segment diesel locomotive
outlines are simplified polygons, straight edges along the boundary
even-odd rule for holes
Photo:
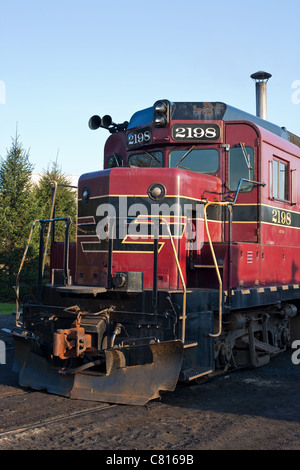
[[[72,398],[138,405],[160,396],[160,392],[173,391],[178,383],[209,377],[244,366],[261,366],[288,347],[293,339],[300,338],[300,195],[298,189],[300,170],[300,138],[261,117],[249,114],[222,102],[171,102],[163,98],[150,107],[136,112],[127,123],[115,124],[109,115],[92,117],[89,122],[90,129],[106,129],[110,134],[104,147],[104,169],[83,175],[78,179],[77,220],[54,217],[56,183],[53,183],[53,209],[49,218],[35,222],[40,228],[40,261],[36,284],[20,309],[18,294],[16,324],[12,332],[15,345],[14,370],[18,372],[20,385]],[[52,231],[50,254],[50,279],[47,284],[43,279],[45,254],[47,246],[46,228]],[[60,223],[65,224],[65,242],[55,241],[54,226]],[[69,241],[69,229],[72,222],[77,228],[76,242]]]

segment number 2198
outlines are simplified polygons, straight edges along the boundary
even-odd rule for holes
[[[173,140],[178,141],[191,141],[195,140],[204,141],[217,141],[220,137],[220,129],[218,125],[214,124],[184,124],[182,123],[172,126],[172,136]]]
[[[176,129],[175,137],[177,138],[196,139],[200,139],[204,137],[207,138],[212,138],[212,139],[216,137],[216,130],[213,128],[208,128],[204,129],[200,127],[193,127],[195,128],[188,127],[184,128],[180,127]]]
[[[277,224],[286,225],[291,225],[291,214],[292,213],[277,209],[273,209],[272,212],[272,222]]]

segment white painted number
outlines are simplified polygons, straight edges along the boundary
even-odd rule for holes
[[[144,143],[149,142],[151,138],[151,135],[149,130],[146,130],[144,131],[132,133],[128,135],[128,146],[133,146]]]
[[[215,128],[209,127],[205,129],[201,127],[179,127],[175,129],[175,138],[190,139],[200,139],[204,138],[209,139],[214,139],[217,137],[217,133]]]

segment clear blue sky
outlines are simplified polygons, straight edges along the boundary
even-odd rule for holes
[[[300,0],[226,0],[154,0],[147,2],[136,0],[38,0],[0,0],[0,100],[0,156],[5,157],[18,123],[18,133],[25,149],[30,149],[30,160],[34,165],[34,172],[42,172],[57,157],[64,173],[77,174],[101,169],[104,143],[109,134],[106,130],[90,131],[87,120],[94,114],[110,114],[115,122],[127,121],[135,111],[152,105],[157,99],[166,98],[172,101],[221,101],[255,114],[255,87],[250,75],[260,69],[269,72],[273,75],[268,84],[268,120],[285,127],[292,132],[300,135],[300,104],[292,103],[293,83],[300,81],[299,38]]]

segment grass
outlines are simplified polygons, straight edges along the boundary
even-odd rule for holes
[[[6,303],[0,303],[0,315],[5,314],[11,314],[11,313],[15,312],[16,306],[16,305],[17,304],[8,302]]]

